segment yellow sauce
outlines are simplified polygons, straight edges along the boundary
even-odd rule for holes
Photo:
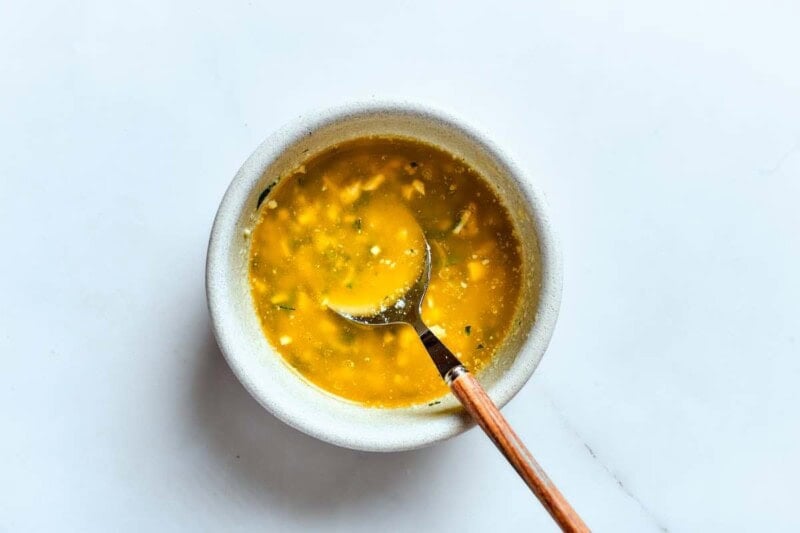
[[[249,278],[253,300],[267,338],[293,369],[318,387],[349,400],[373,406],[396,407],[429,402],[448,392],[412,327],[403,325],[371,327],[352,324],[335,314],[328,306],[362,315],[399,298],[418,277],[424,263],[423,233],[432,249],[432,276],[422,310],[423,319],[473,373],[487,366],[510,327],[519,298],[521,279],[519,244],[507,211],[491,187],[469,166],[440,149],[415,141],[396,138],[364,138],[338,145],[310,159],[279,182],[263,201],[258,221],[251,235]]]

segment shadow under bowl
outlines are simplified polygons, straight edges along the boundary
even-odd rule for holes
[[[416,139],[438,147],[467,162],[493,186],[508,209],[521,242],[523,275],[520,302],[511,329],[490,365],[478,376],[492,398],[502,408],[528,381],[545,352],[556,322],[561,298],[561,257],[542,197],[509,157],[477,132],[451,116],[413,103],[371,103],[351,105],[308,115],[288,125],[264,141],[237,172],[220,205],[212,228],[206,267],[207,299],[216,340],[235,375],[258,402],[282,421],[314,437],[343,447],[369,451],[394,451],[414,449],[445,440],[468,429],[472,422],[462,414],[455,399],[449,395],[436,405],[386,409],[362,406],[327,393],[302,379],[283,360],[265,338],[251,299],[248,275],[249,241],[242,236],[256,224],[260,196],[282,177],[314,155],[344,141],[367,136],[396,136]]]

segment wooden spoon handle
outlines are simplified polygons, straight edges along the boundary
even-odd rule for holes
[[[516,434],[500,411],[474,376],[461,367],[455,367],[447,376],[449,386],[466,410],[495,444],[537,497],[563,531],[572,532],[586,532],[590,530],[560,492],[553,484]]]

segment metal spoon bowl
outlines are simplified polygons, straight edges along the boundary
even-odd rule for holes
[[[443,379],[449,383],[448,374],[458,372],[466,372],[465,368],[452,352],[436,337],[424,323],[421,316],[421,307],[431,278],[431,251],[429,243],[425,239],[424,244],[425,251],[423,267],[420,275],[405,294],[393,302],[380,308],[377,313],[369,315],[362,315],[347,313],[333,305],[329,305],[332,310],[346,319],[355,323],[371,326],[378,326],[392,324],[408,324],[412,326],[420,337]]]

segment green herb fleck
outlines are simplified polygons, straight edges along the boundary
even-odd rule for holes
[[[342,329],[339,336],[341,341],[345,344],[353,344],[355,341],[355,332],[348,328]]]
[[[356,230],[360,233],[362,230],[362,220],[361,218],[357,218],[353,224]]]
[[[477,349],[481,350],[484,349],[484,345],[482,344],[478,344],[477,347]]]
[[[276,178],[274,182],[264,189],[260,194],[257,200],[257,210],[279,180],[279,178]]]
[[[278,304],[277,307],[283,310],[294,311],[295,309],[296,308],[286,305],[282,304]]]
[[[307,361],[300,358],[293,354],[288,357],[291,365],[301,372],[307,372],[310,370],[310,366]]]
[[[461,262],[463,258],[463,257],[457,254],[453,253],[449,253],[446,258],[445,261],[445,266],[450,266],[455,265]]]
[[[437,405],[438,405],[442,402],[438,400],[435,401],[433,401],[427,404],[430,407]]]
[[[471,333],[471,325],[466,325],[464,329],[466,335],[469,336]]]

